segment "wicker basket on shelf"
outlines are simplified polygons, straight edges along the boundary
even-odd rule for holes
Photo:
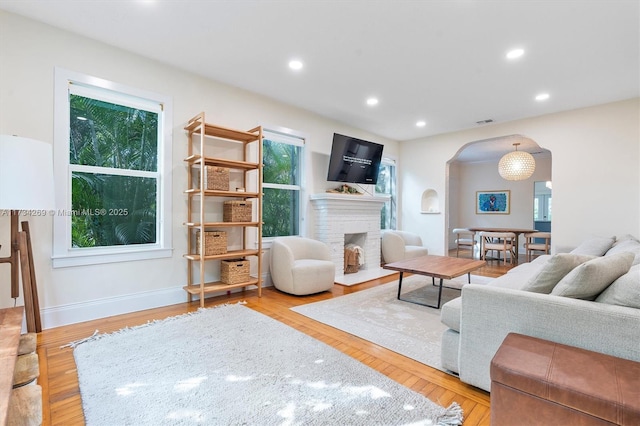
[[[204,243],[205,247],[205,256],[209,256],[214,255],[223,254],[227,253],[227,233],[223,231],[205,231],[205,239]],[[199,229],[196,233],[196,254],[200,254],[200,239],[201,237]]]
[[[225,284],[235,284],[249,281],[249,261],[245,259],[229,259],[221,261],[221,282]]]
[[[225,201],[223,207],[223,222],[251,222],[252,218],[252,201]]]
[[[206,190],[214,190],[229,191],[230,173],[228,168],[211,166],[204,166],[204,182]],[[198,180],[198,187],[199,185],[199,178]]]

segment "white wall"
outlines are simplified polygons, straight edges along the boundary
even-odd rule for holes
[[[305,194],[308,205],[308,195],[337,185],[325,181],[333,133],[337,132],[384,144],[385,155],[398,156],[397,143],[233,87],[215,82],[40,23],[0,11],[0,134],[15,134],[53,143],[53,118],[54,68],[59,67],[113,81],[120,84],[172,96],[174,109],[173,128],[173,256],[166,259],[53,269],[51,264],[52,218],[29,218],[34,244],[34,256],[44,328],[125,312],[186,301],[186,293],[181,289],[186,282],[186,262],[182,257],[186,250],[186,231],[182,224],[186,218],[186,169],[183,159],[187,153],[186,136],[183,127],[190,118],[202,111],[206,114],[207,121],[232,128],[249,129],[257,125],[286,127],[304,133],[308,140]],[[0,307],[13,306],[9,291],[9,267],[0,264]],[[0,216],[0,257],[8,255],[8,219]],[[308,207],[303,233],[313,230],[312,209]]]
[[[471,142],[520,133],[552,152],[553,210],[553,246],[576,246],[589,235],[614,236],[628,233],[640,238],[640,98],[505,123],[498,124],[401,143],[400,173],[402,228],[420,234],[432,254],[442,254],[446,251],[447,215],[424,215],[419,212],[420,195],[427,188],[434,188],[441,197],[440,204],[452,208],[461,208],[459,200],[445,200],[448,183],[446,165],[464,145]],[[450,195],[460,191],[464,177],[460,171],[453,171]],[[491,217],[492,225],[503,223],[511,225],[516,216]],[[471,214],[458,220],[473,221]],[[494,183],[493,181],[481,182],[482,186]],[[506,180],[500,189],[508,189]],[[532,190],[532,182],[528,189]]]

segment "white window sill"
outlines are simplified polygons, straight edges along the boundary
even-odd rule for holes
[[[173,249],[169,248],[152,248],[154,249],[134,250],[123,250],[115,252],[73,253],[66,255],[56,256],[52,257],[53,264],[53,268],[59,268],[102,264],[163,258],[167,258],[172,256]]]

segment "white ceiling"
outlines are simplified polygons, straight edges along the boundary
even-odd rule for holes
[[[407,140],[474,127],[479,120],[492,119],[497,123],[636,97],[640,90],[640,1],[609,0],[556,1],[546,0],[377,0],[314,1],[310,0],[151,0],[0,0],[0,9],[23,15],[246,90],[255,92],[394,140]],[[524,57],[508,62],[505,52],[517,47],[525,49]],[[286,64],[295,57],[306,64],[300,72],[292,72]],[[380,103],[372,108],[364,103],[368,96],[378,96]],[[534,101],[535,94],[548,91],[550,98],[544,102]],[[419,119],[428,122],[422,129],[414,125]]]

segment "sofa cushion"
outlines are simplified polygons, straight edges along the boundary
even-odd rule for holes
[[[539,272],[529,276],[527,282],[521,289],[527,291],[544,294],[549,294],[560,281],[570,272],[576,267],[583,263],[596,258],[595,256],[566,253],[561,253],[552,256],[539,270]]]
[[[587,300],[595,300],[596,297],[615,280],[628,272],[634,259],[634,255],[631,253],[624,252],[609,256],[597,257],[582,264],[575,268],[564,277],[558,283],[551,292],[552,295],[568,297]]]
[[[494,287],[506,288],[516,290],[521,290],[527,283],[531,275],[528,271],[522,271],[521,272],[510,274],[505,274],[490,281],[487,285]]]
[[[618,241],[606,252],[605,256],[607,256],[623,252],[628,252],[633,253],[635,257],[633,263],[635,265],[640,263],[640,242],[636,240],[631,238]]]
[[[630,307],[640,309],[640,264],[636,264],[630,268],[628,272],[617,279],[599,295],[595,300],[597,302]]]
[[[575,254],[598,256],[602,256],[611,248],[615,241],[614,237],[609,238],[601,237],[591,237],[570,252],[570,253]]]
[[[450,328],[458,332],[460,331],[461,309],[461,304],[462,298],[458,297],[446,303],[442,306],[441,311],[440,317],[442,323],[446,325]]]
[[[409,245],[405,246],[405,255],[404,259],[408,259],[428,255],[428,250],[426,247],[420,246],[416,246]]]
[[[514,274],[524,272],[526,271],[530,275],[534,273],[538,273],[540,269],[543,265],[547,263],[552,256],[550,255],[540,255],[534,259],[530,262],[521,263],[517,266],[508,270],[506,273],[509,274]]]

